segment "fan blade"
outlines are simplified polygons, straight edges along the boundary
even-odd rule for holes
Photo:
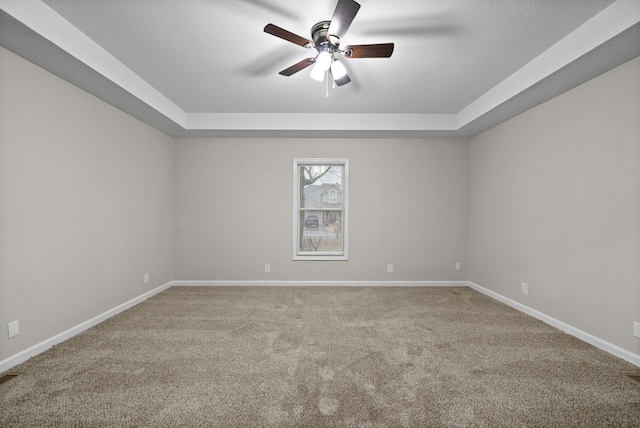
[[[341,86],[351,82],[351,80],[348,74],[345,74],[344,76],[338,79],[333,78],[337,86]]]
[[[275,36],[283,39],[300,46],[305,47],[313,47],[314,43],[310,40],[304,38],[288,31],[284,29],[273,24],[267,24],[264,29],[264,32]]]
[[[394,48],[394,43],[386,43],[384,44],[373,44],[357,45],[347,46],[344,50],[346,56],[350,58],[387,58],[391,56],[393,52]]]
[[[278,73],[281,75],[286,76],[290,76],[296,73],[313,64],[314,62],[314,58],[307,58],[303,60],[286,69]]]
[[[360,7],[358,3],[353,0],[339,0],[327,32],[327,37],[329,40],[329,36],[334,36],[341,38],[344,36],[356,15]]]

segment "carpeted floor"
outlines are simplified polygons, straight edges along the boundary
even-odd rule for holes
[[[11,371],[20,375],[0,385],[0,427],[456,427],[640,427],[640,383],[628,376],[640,374],[640,369],[468,288],[296,287],[174,287],[35,357]]]

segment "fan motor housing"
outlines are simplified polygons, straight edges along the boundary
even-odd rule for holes
[[[311,36],[316,48],[320,48],[326,46],[333,46],[337,47],[339,45],[339,41],[336,37],[336,42],[332,45],[327,38],[328,31],[331,21],[321,21],[314,25],[311,30]]]

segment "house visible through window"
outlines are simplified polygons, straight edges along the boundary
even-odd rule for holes
[[[293,256],[294,260],[347,260],[348,202],[348,159],[325,159],[294,159],[294,251]]]

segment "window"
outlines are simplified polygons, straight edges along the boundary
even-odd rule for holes
[[[293,260],[347,260],[348,212],[348,159],[294,159],[294,200],[293,239],[294,247]]]

